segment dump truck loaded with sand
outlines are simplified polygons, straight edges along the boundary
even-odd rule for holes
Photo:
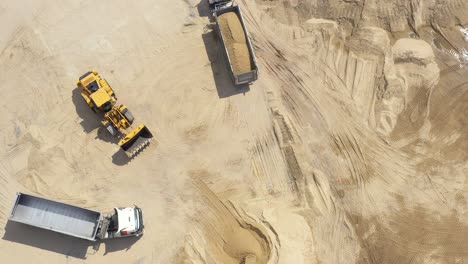
[[[258,77],[258,69],[253,48],[244,22],[240,7],[231,1],[221,0],[209,0],[209,2],[216,25],[216,29],[223,46],[231,76],[235,85],[240,85],[254,82]]]

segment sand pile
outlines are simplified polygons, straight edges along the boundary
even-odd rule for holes
[[[251,69],[251,59],[249,55],[249,51],[246,40],[244,31],[241,24],[240,20],[236,13],[232,12],[228,12],[223,14],[219,16],[219,22],[228,52],[232,65],[234,73],[238,74],[250,71]]]
[[[208,253],[211,257],[218,260],[216,263],[236,264],[241,263],[266,263],[270,257],[270,253],[272,245],[267,232],[263,225],[244,215],[240,212],[230,203],[222,200],[205,184],[201,181],[195,181],[194,183],[202,196],[203,204],[207,206],[201,211],[201,214],[196,216],[203,232],[202,238],[199,231],[191,233],[189,240],[198,245],[203,244],[203,247],[191,247],[198,254],[202,252]]]

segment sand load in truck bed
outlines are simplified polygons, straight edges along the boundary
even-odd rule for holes
[[[233,68],[234,74],[238,74],[248,72],[252,70],[252,64],[248,46],[246,38],[245,33],[240,20],[238,16],[235,12],[226,12],[228,13],[221,14],[218,18],[218,22],[228,51],[228,55],[231,62]]]

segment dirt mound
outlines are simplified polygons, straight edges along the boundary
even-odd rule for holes
[[[241,212],[236,210],[233,204],[228,201],[223,201],[203,182],[195,179],[194,184],[201,195],[201,200],[206,207],[196,216],[198,227],[203,231],[203,236],[197,232],[193,232],[188,239],[189,243],[189,247],[186,246],[185,251],[182,255],[186,255],[178,262],[183,263],[183,259],[192,258],[193,252],[197,255],[206,254],[205,258],[214,260],[217,263],[247,263],[251,264],[258,263],[266,263],[270,257],[270,253],[272,245],[265,228],[260,224],[245,216],[241,215]]]
[[[219,16],[219,23],[225,42],[234,72],[236,74],[247,72],[251,70],[251,64],[252,64],[248,47],[247,42],[243,28],[239,18],[237,14],[233,12],[228,12]]]

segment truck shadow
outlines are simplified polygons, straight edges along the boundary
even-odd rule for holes
[[[76,258],[85,259],[87,254],[88,248],[93,243],[88,241],[68,236],[42,229],[14,222],[9,221],[6,226],[4,235],[2,239],[8,241],[22,244],[34,247],[64,255]]]
[[[209,5],[209,1],[207,0],[201,0],[197,5],[197,10],[199,14],[200,17],[210,17],[210,21],[212,19],[210,6]]]
[[[88,255],[92,255],[96,253],[102,244],[106,245],[104,255],[113,252],[124,250],[128,250],[142,237],[132,237],[98,241],[94,242],[81,239],[34,227],[19,223],[9,221],[6,226],[4,235],[2,239],[8,241],[42,249],[64,255],[68,257],[72,257],[82,259],[86,259]]]
[[[219,99],[220,98],[225,98],[242,93],[244,94],[250,90],[249,84],[239,86],[235,86],[233,83],[228,70],[228,66],[224,55],[222,49],[222,45],[218,38],[215,30],[212,30],[202,34],[202,36],[205,47],[207,55],[209,59],[215,83]]]
[[[120,238],[108,240],[104,240],[106,241],[101,243],[101,244],[105,244],[105,250],[104,255],[114,252],[119,251],[125,250],[126,251],[130,249],[133,245],[135,243],[143,237],[141,236],[137,237],[134,237]]]

